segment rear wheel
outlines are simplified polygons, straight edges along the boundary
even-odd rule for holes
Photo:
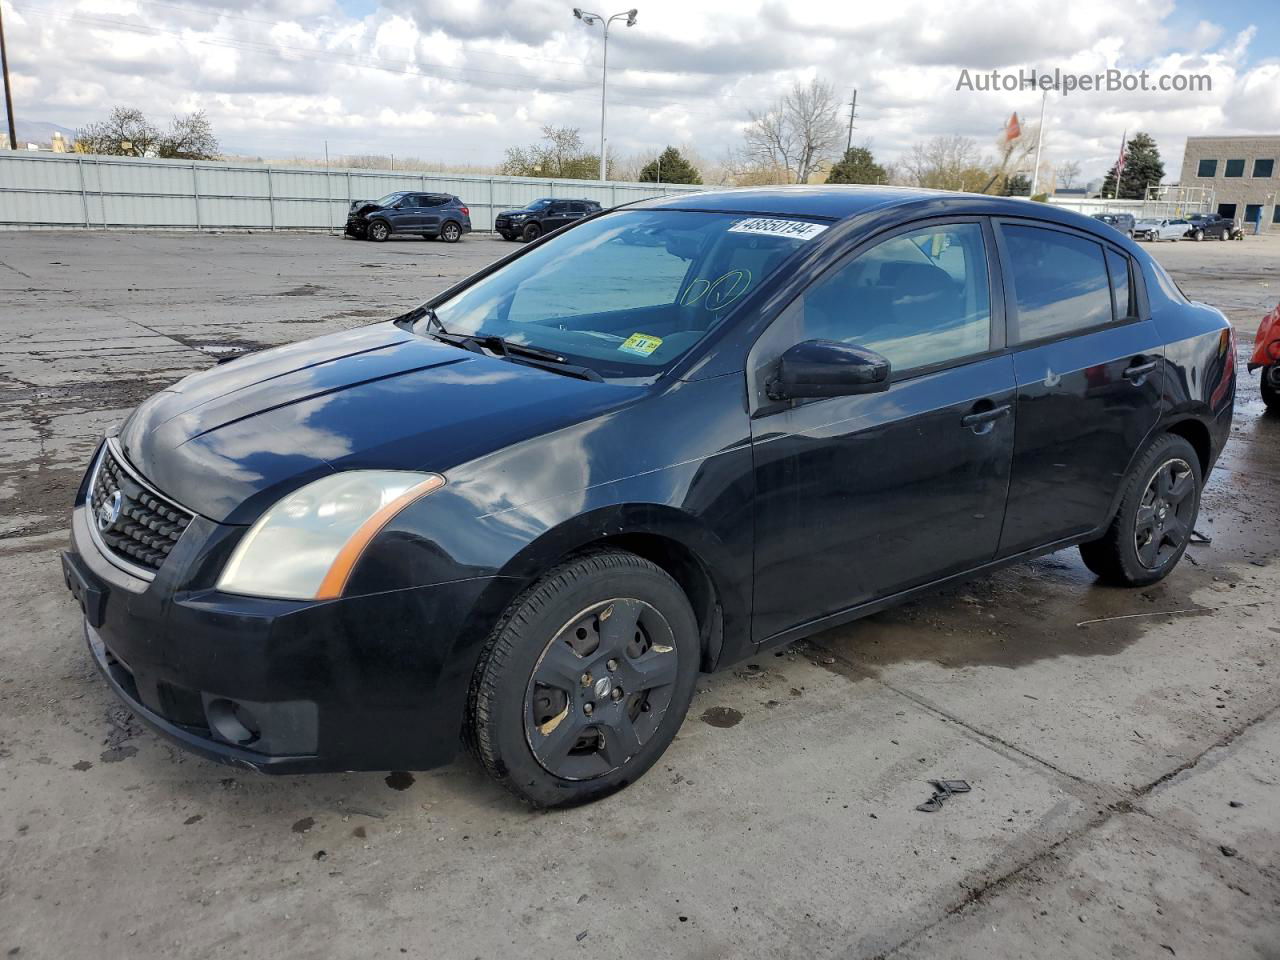
[[[1226,242],[1229,238],[1229,231],[1223,230],[1219,235],[1219,240]]]
[[[1188,440],[1166,433],[1155,440],[1127,476],[1120,506],[1106,534],[1101,539],[1079,546],[1082,558],[1088,568],[1106,582],[1124,586],[1144,586],[1161,580],[1171,572],[1185,551],[1197,519],[1202,478],[1198,456]]]
[[[454,243],[458,242],[462,235],[461,226],[457,223],[452,221],[448,221],[441,226],[440,237],[445,243]]]
[[[541,227],[535,223],[530,223],[524,227],[520,238],[525,242],[531,242],[535,240],[541,235],[542,231]]]
[[[367,237],[370,241],[377,242],[383,242],[387,240],[391,232],[389,225],[386,221],[380,220],[374,220],[369,225],[367,229]]]
[[[1273,365],[1263,368],[1261,378],[1261,396],[1268,410],[1274,413],[1280,413],[1280,365]]]
[[[566,561],[516,599],[492,632],[475,671],[468,706],[468,730],[472,747],[490,775],[527,802],[540,807],[572,806],[604,797],[637,780],[665,750],[680,727],[691,700],[698,670],[700,645],[696,620],[684,592],[668,574],[647,560],[626,552],[597,552]]]

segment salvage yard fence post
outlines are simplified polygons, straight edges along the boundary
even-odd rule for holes
[[[313,167],[52,153],[39,151],[0,151],[0,230],[61,229],[335,231],[332,175],[345,177],[347,208],[354,200],[375,198],[398,190],[449,193],[473,208],[473,229],[491,232],[497,209],[522,206],[540,197],[586,199],[612,206],[661,195],[702,189],[697,186],[467,174],[443,172]]]

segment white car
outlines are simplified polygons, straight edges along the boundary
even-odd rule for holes
[[[1163,219],[1145,218],[1137,221],[1134,228],[1133,235],[1135,239],[1144,240],[1179,240],[1187,233],[1191,226],[1189,221],[1185,219]]]

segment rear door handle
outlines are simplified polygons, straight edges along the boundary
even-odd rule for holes
[[[1157,361],[1150,361],[1148,362],[1135,364],[1125,369],[1123,375],[1136,384],[1157,368]]]
[[[1012,409],[1011,404],[1003,404],[969,414],[962,418],[962,425],[980,435],[987,433],[992,429],[995,421],[1010,414]]]

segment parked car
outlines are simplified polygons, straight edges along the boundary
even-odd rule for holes
[[[438,193],[426,193],[415,191],[397,191],[375,201],[358,200],[351,203],[345,229],[345,234],[360,239],[382,242],[394,235],[418,234],[425,239],[440,239],[447,243],[455,243],[472,230],[467,206],[456,196]]]
[[[1178,564],[1196,522],[1201,487],[1229,435],[1235,380],[1231,328],[1218,309],[1188,301],[1158,263],[1127,238],[1083,215],[1023,200],[883,187],[816,187],[702,192],[644,201],[553,232],[394,320],[258,352],[191,376],[145,400],[97,449],[76,499],[64,577],[83,608],[87,645],[107,681],[135,714],[182,745],[219,760],[267,772],[425,769],[448,762],[465,741],[493,777],[530,803],[551,808],[598,799],[638,779],[669,746],[687,712],[698,676],[963,578],[1074,545],[1101,580],[1137,588],[1161,580]]]
[[[1163,219],[1143,218],[1136,222],[1133,235],[1135,239],[1152,241],[1181,239],[1187,232],[1190,226],[1188,220],[1178,219]]]
[[[1094,219],[1104,222],[1126,236],[1132,237],[1136,221],[1132,214],[1124,213],[1101,213],[1092,215]]]
[[[1250,372],[1261,368],[1261,396],[1268,409],[1274,412],[1280,413],[1280,305],[1263,318],[1255,338],[1255,348],[1247,367]]]
[[[1233,233],[1234,224],[1231,219],[1222,217],[1217,214],[1210,213],[1193,215],[1187,218],[1189,227],[1184,236],[1189,239],[1200,241],[1207,239],[1230,240]]]
[[[498,213],[495,219],[495,230],[506,240],[533,241],[540,236],[600,211],[602,206],[596,201],[576,199],[541,198],[518,210],[508,210]]]

